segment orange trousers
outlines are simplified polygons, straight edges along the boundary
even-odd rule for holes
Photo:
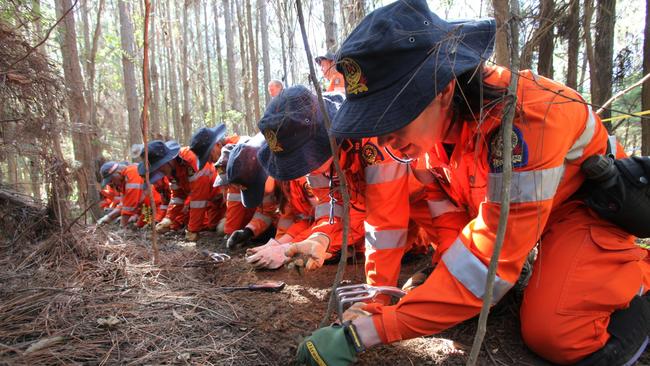
[[[559,364],[572,364],[603,347],[610,337],[607,330],[611,313],[617,310],[626,308],[636,294],[644,293],[650,286],[650,262],[647,251],[633,244],[635,239],[616,226],[600,218],[581,202],[576,201],[565,204],[551,215],[541,240],[539,252],[520,310],[522,337],[529,348],[549,361]],[[384,343],[440,332],[476,315],[480,309],[480,301],[468,292],[461,283],[451,276],[444,263],[440,262],[428,280],[394,306],[384,307],[378,304],[369,304],[365,309],[375,314],[373,320],[378,334]],[[504,253],[508,244],[504,243]]]

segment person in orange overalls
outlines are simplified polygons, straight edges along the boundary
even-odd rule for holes
[[[212,182],[216,174],[213,166],[209,164],[202,169],[198,169],[198,164],[196,156],[187,146],[182,148],[174,141],[165,142],[158,140],[153,140],[148,147],[151,176],[150,180],[153,184],[165,175],[170,181],[171,194],[168,208],[164,219],[156,225],[156,230],[162,233],[170,230],[179,230],[187,221],[186,239],[190,241],[198,241],[199,232],[205,230],[211,230],[215,228],[220,217],[219,207],[213,201],[213,196]],[[138,167],[139,174],[144,174],[144,163],[142,161]]]
[[[318,329],[299,346],[297,360],[311,364],[343,365],[351,363],[368,347],[441,332],[480,313],[486,290],[487,269],[494,248],[501,207],[504,163],[501,121],[509,100],[517,101],[512,134],[512,168],[510,212],[494,284],[494,305],[512,288],[532,248],[539,242],[540,249],[521,307],[521,330],[524,343],[539,356],[558,364],[601,365],[631,365],[640,357],[648,342],[650,332],[649,263],[646,250],[635,245],[634,237],[591,211],[576,193],[586,179],[579,167],[590,156],[606,153],[608,138],[605,127],[576,91],[526,70],[519,72],[516,96],[506,93],[512,76],[506,68],[483,65],[494,49],[495,21],[489,20],[448,22],[431,13],[425,0],[404,0],[378,9],[367,16],[343,43],[337,64],[345,76],[347,99],[334,119],[331,133],[341,138],[377,136],[379,144],[414,159],[425,159],[430,178],[437,181],[452,201],[468,210],[471,217],[453,243],[441,255],[440,262],[424,284],[411,291],[395,305],[369,304],[362,306],[367,313],[343,324]],[[392,55],[377,59],[377,54]]]
[[[327,92],[332,92],[345,93],[344,79],[342,74],[336,69],[335,61],[335,56],[333,52],[329,51],[324,55],[315,58],[315,62],[319,65],[323,75],[328,81],[328,85],[326,89]]]
[[[102,177],[102,187],[110,186],[118,192],[122,197],[115,209],[100,219],[97,224],[102,225],[120,217],[120,227],[126,227],[130,221],[142,221],[147,219],[143,209],[150,210],[150,201],[149,196],[146,192],[144,181],[137,171],[138,167],[136,163],[128,165],[110,161],[103,164],[100,168],[100,173]],[[156,206],[159,207],[161,202],[160,194],[154,189],[153,193]]]
[[[273,235],[273,225],[276,220],[277,203],[273,180],[266,178],[256,161],[249,158],[255,155],[253,151],[247,155],[244,150],[256,149],[255,140],[251,141],[251,137],[243,136],[237,144],[228,144],[223,147],[220,158],[215,164],[215,168],[220,172],[213,185],[227,190],[227,202],[226,219],[224,230],[228,237],[226,248],[232,249],[252,239],[266,241],[269,235]],[[258,189],[258,184],[263,190],[263,197],[261,201],[247,199],[247,205],[257,204],[256,206],[244,207],[242,189],[247,191],[249,186],[254,190]],[[232,150],[237,152],[235,158],[239,160],[233,162],[234,166],[228,172],[227,168]],[[243,167],[250,164],[256,165],[253,169]],[[248,144],[244,147],[237,147],[242,144]],[[234,183],[230,183],[231,178]]]

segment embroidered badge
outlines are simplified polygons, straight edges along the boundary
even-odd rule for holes
[[[264,136],[271,151],[275,153],[284,151],[284,150],[277,140],[277,136],[275,131],[269,129],[269,130],[264,131]]]
[[[380,151],[377,146],[371,143],[366,143],[363,147],[361,151],[361,155],[365,162],[369,165],[373,165],[379,161],[383,161],[384,159],[383,155]]]
[[[346,89],[347,94],[356,94],[368,91],[366,84],[366,79],[363,75],[360,66],[353,60],[349,58],[345,58],[340,61],[343,68],[345,80],[347,84]]]
[[[488,162],[492,172],[501,172],[503,168],[503,140],[501,130],[498,129],[494,131],[489,139],[488,154]],[[520,129],[513,125],[513,129],[511,137],[512,141],[512,164],[513,168],[523,167],[527,165],[528,161],[528,148]]]

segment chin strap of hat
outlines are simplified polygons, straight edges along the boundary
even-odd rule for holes
[[[389,156],[394,160],[400,163],[407,164],[411,163],[414,159],[410,158],[404,159],[402,159],[394,155],[390,149],[386,146],[385,145],[384,149]]]

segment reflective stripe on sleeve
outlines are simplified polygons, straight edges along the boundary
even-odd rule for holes
[[[192,176],[188,178],[189,183],[190,182],[193,182],[197,180],[199,178],[203,176],[209,175],[212,173],[211,171],[207,169],[203,169],[196,173]]]
[[[200,200],[198,201],[190,201],[189,205],[191,209],[192,208],[205,208],[207,205],[208,201],[204,200]]]
[[[617,153],[617,148],[616,137],[615,135],[611,135],[609,136],[608,137],[608,143],[610,150],[610,154],[611,154],[615,157]]]
[[[407,235],[407,229],[398,229],[375,231],[375,228],[367,223],[364,223],[365,231],[365,241],[366,247],[370,247],[374,249],[392,249],[405,246]]]
[[[596,122],[595,118],[594,113],[588,105],[588,118],[585,127],[584,131],[582,133],[569,150],[565,158],[570,161],[582,157],[585,148],[589,143],[592,139],[594,135],[596,127]]]
[[[131,212],[135,211],[137,209],[134,207],[123,206],[122,205],[121,210]]]
[[[228,193],[227,196],[227,201],[236,202],[241,202],[241,194],[237,193]]]
[[[257,212],[255,212],[254,216],[253,214],[253,219],[257,219],[262,221],[268,225],[270,225],[272,221],[272,218],[264,214]]]
[[[161,205],[157,207],[161,210],[167,210],[168,206],[169,205]]]
[[[463,243],[458,237],[450,248],[442,255],[442,260],[449,271],[462,285],[478,298],[482,299],[486,291],[486,287],[488,267],[473,254]],[[494,282],[492,304],[496,304],[513,286],[513,284],[504,280],[497,275]]]
[[[446,199],[440,200],[435,201],[431,200],[427,200],[427,204],[432,218],[436,218],[444,214],[451,212],[463,212],[463,209],[454,205],[451,201]]]
[[[307,175],[306,179],[309,184],[312,188],[327,188],[329,187],[330,179],[323,174],[317,174],[315,175]]]
[[[564,170],[564,166],[562,165],[557,167],[545,169],[530,171],[513,172],[511,184],[511,202],[515,203],[532,202],[547,200],[553,198],[563,176]],[[487,198],[488,202],[501,203],[501,190],[503,179],[503,173],[488,173],[488,187]]]
[[[327,202],[329,203],[324,203],[319,205],[315,207],[315,219],[318,219],[325,216],[329,216],[330,214],[331,203]],[[343,212],[343,208],[342,206],[338,204],[334,204],[333,216],[336,217],[341,217],[341,216]]]
[[[369,184],[374,184],[390,182],[398,179],[406,175],[407,171],[408,165],[395,162],[385,163],[373,165],[368,166],[364,169],[366,182]]]
[[[184,203],[184,199],[179,197],[175,197],[171,199],[169,203],[171,205],[183,205]]]
[[[289,218],[282,218],[278,221],[277,225],[278,229],[286,229],[290,227],[293,222],[293,219]]]
[[[126,189],[145,189],[145,185],[143,184],[131,183],[127,183],[125,186]]]

